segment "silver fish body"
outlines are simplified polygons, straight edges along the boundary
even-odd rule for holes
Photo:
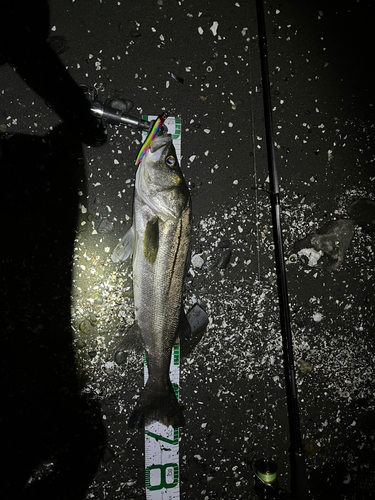
[[[182,288],[190,242],[191,222],[191,201],[188,189],[179,166],[170,133],[155,138],[138,168],[136,175],[133,214],[133,225],[115,250],[112,257],[113,261],[126,260],[133,252],[133,287],[136,324],[140,332],[146,356],[149,374],[148,381],[130,418],[130,426],[147,424],[153,421],[160,421],[168,425],[175,425],[181,418],[180,408],[169,377],[169,371],[172,349],[177,336],[189,328],[182,306]]]

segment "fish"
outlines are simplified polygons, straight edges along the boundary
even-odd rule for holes
[[[142,427],[156,421],[175,426],[183,424],[183,415],[169,376],[169,370],[173,345],[178,337],[186,339],[190,336],[191,330],[183,308],[183,283],[186,271],[189,252],[192,221],[191,199],[188,187],[181,170],[173,143],[171,134],[164,133],[155,137],[137,169],[133,205],[133,224],[112,253],[112,261],[117,262],[125,261],[132,256],[135,324],[141,338],[148,368],[148,379],[129,420],[129,427]]]

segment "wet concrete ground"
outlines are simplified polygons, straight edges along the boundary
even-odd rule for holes
[[[134,101],[133,115],[158,114],[165,109],[182,119],[182,169],[191,189],[194,216],[193,253],[203,258],[201,267],[190,266],[184,295],[186,310],[198,301],[210,316],[210,326],[198,346],[181,364],[181,398],[187,423],[181,431],[181,498],[255,499],[252,459],[270,455],[277,461],[280,487],[289,491],[288,424],[269,200],[261,81],[255,4],[251,2],[142,1],[50,1],[49,26],[44,19],[43,1],[34,11],[52,46],[76,83],[96,87],[100,99],[125,97]],[[1,259],[4,405],[2,420],[5,462],[2,498],[68,498],[119,499],[144,498],[143,433],[127,430],[127,421],[143,379],[142,359],[132,354],[120,368],[112,364],[114,347],[133,320],[130,268],[112,264],[109,255],[131,222],[134,164],[142,136],[124,127],[108,127],[108,142],[98,148],[88,144],[83,104],[53,58],[42,53],[50,65],[37,72],[40,45],[26,44],[17,52],[17,32],[9,29],[1,58],[1,206],[4,240]],[[282,199],[281,209],[294,342],[302,436],[312,498],[369,499],[374,486],[374,252],[374,113],[373,66],[368,52],[372,46],[373,8],[370,1],[312,2],[303,5],[289,1],[265,4],[276,151]],[[321,230],[328,221],[350,218],[354,221],[352,239],[336,231],[327,245],[303,256],[295,243]],[[18,72],[5,62],[28,48],[30,64],[20,64]],[[233,251],[226,270],[217,269],[216,261],[228,247]],[[340,267],[331,270],[336,250],[347,246]]]

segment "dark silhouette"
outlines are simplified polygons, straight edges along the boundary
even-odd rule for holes
[[[81,394],[77,377],[70,320],[70,295],[72,258],[78,207],[78,190],[85,192],[81,140],[92,143],[96,125],[90,115],[88,102],[47,41],[49,25],[48,5],[46,1],[6,0],[2,4],[0,38],[0,62],[12,65],[31,88],[46,100],[63,120],[62,124],[43,137],[16,134],[0,136],[0,194],[2,243],[0,248],[1,360],[2,403],[1,420],[2,475],[0,493],[1,499],[79,499],[83,497],[98,467],[106,440],[99,405]]]
[[[55,110],[71,130],[80,136],[83,141],[92,144],[101,143],[104,139],[103,132],[97,122],[90,114],[90,103],[85,97],[81,89],[71,77],[49,43],[49,16],[48,3],[44,0],[35,0],[31,2],[26,0],[3,0],[1,8],[0,35],[0,63],[7,63],[13,66],[21,78]]]

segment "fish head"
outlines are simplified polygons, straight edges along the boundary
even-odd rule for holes
[[[190,197],[188,189],[180,167],[171,134],[164,134],[155,137],[151,143],[149,148],[141,162],[136,175],[136,189],[142,200],[160,217],[166,219],[178,219],[186,206]]]

